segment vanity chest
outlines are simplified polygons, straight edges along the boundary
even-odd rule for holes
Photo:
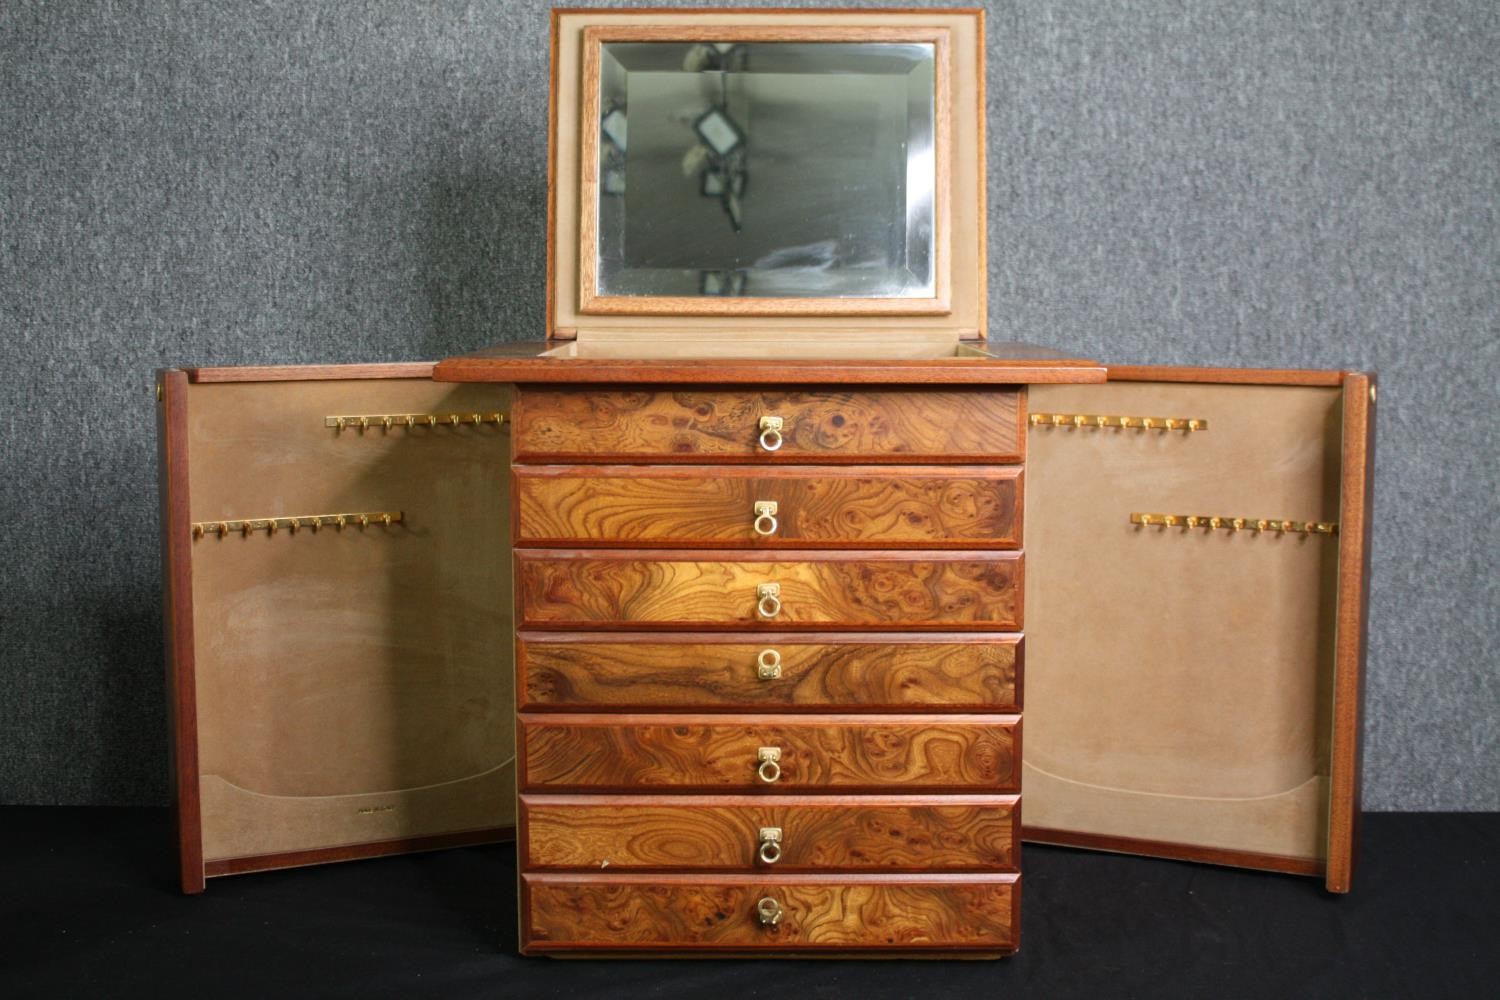
[[[1317,875],[1335,892],[1349,889],[1355,824],[1374,381],[1363,373],[1122,367],[986,340],[982,16],[978,11],[553,11],[547,342],[503,345],[433,364],[179,370],[159,375],[167,624],[183,888],[197,892],[207,876],[516,838],[522,951],[550,955],[1004,955],[1018,946],[1021,839]]]

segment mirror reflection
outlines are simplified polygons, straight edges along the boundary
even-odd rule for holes
[[[600,48],[597,294],[616,296],[688,296],[918,298],[933,296],[935,63],[933,44],[808,42],[780,43],[606,42]]]

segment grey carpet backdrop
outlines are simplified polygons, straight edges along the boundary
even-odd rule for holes
[[[0,495],[0,802],[149,803],[166,801],[151,371],[156,365],[376,361],[434,358],[542,333],[547,75],[546,6],[497,2],[187,2],[43,3],[9,0],[0,5],[0,333],[4,346]],[[991,333],[1115,361],[1378,369],[1381,382],[1365,803],[1376,809],[1500,808],[1496,596],[1496,390],[1500,168],[1500,9],[1490,0],[1411,0],[1263,5],[1236,0],[1016,3],[991,4],[988,31]]]

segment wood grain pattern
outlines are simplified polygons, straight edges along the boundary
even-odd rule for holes
[[[752,790],[767,794],[784,791],[883,791],[897,784],[909,790],[1018,792],[1020,719],[1014,715],[872,716],[850,715],[802,716],[748,715],[710,721],[699,715],[581,715],[524,713],[520,715],[521,790],[559,792],[664,789],[674,792]],[[759,747],[779,747],[781,776],[775,783],[764,783],[757,775]]]
[[[1333,705],[1334,716],[1330,753],[1330,797],[1326,889],[1343,894],[1351,889],[1360,807],[1362,712],[1367,621],[1375,433],[1374,407],[1375,381],[1372,375],[1352,374],[1345,380],[1343,398],[1340,493],[1340,520]]]
[[[775,796],[582,796],[522,795],[523,865],[529,870],[734,870],[775,872],[829,870],[858,871],[1016,871],[1019,810],[1014,796]],[[782,855],[770,866],[758,859],[760,829],[780,827]]]
[[[782,391],[759,391],[677,389],[609,390],[524,386],[518,391],[513,434],[517,461],[602,460],[688,462],[710,458],[723,461],[792,462],[811,458],[821,462],[859,461],[1014,464],[1024,457],[1019,392],[1013,389],[926,389],[843,391],[816,388]],[[757,441],[761,416],[782,416],[784,443],[778,451],[766,452]]]
[[[520,633],[517,639],[519,707],[523,710],[613,709],[778,710],[922,708],[952,711],[1017,711],[1022,655],[1022,638],[1015,634],[799,636],[795,634],[723,635],[652,633],[608,637],[590,633]],[[757,657],[768,648],[780,656],[781,677],[762,681],[757,675]]]
[[[839,876],[574,876],[534,872],[522,876],[522,952],[537,953],[566,949],[603,950],[853,951],[863,949],[887,951],[959,950],[1006,951],[1015,948],[1020,882],[1015,875]],[[779,924],[763,927],[755,913],[757,901],[769,895],[784,909]]]
[[[835,547],[932,548],[1019,547],[1021,534],[1021,468],[1003,467],[961,472],[936,468],[779,467],[773,470],[744,467],[518,466],[516,478],[516,544],[568,544],[673,547],[724,545]],[[762,500],[777,503],[775,533],[765,536],[754,531],[754,505]]]
[[[642,555],[634,552],[517,550],[517,591],[523,627],[738,627],[792,629],[843,627],[939,630],[1019,630],[1021,624],[1022,560],[1018,552],[934,552],[902,553],[724,552],[711,561],[672,551]],[[772,620],[758,617],[757,585],[779,583],[781,610]]]
[[[188,456],[187,374],[177,370],[160,370],[156,374],[158,458],[159,524],[162,562],[163,606],[169,736],[169,769],[178,852],[180,890],[191,895],[205,890],[200,797],[193,615]]]

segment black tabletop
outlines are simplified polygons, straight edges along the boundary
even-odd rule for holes
[[[805,1000],[810,997],[1173,997],[1500,997],[1500,814],[1376,814],[1365,817],[1353,893],[1329,896],[1317,880],[1045,847],[1025,848],[1022,952],[1002,961],[621,961],[526,959],[516,955],[515,855],[508,845],[214,879],[203,896],[183,897],[175,889],[169,822],[165,810],[0,808],[0,914],[0,996],[196,996],[687,997]]]

